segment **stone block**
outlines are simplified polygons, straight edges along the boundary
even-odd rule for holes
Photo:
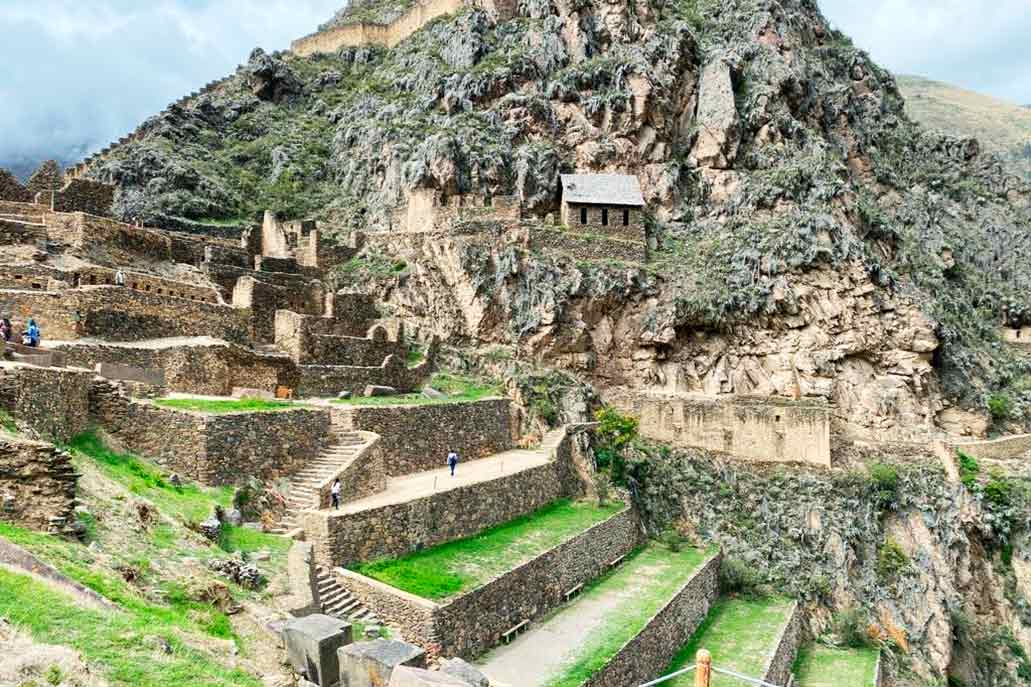
[[[397,395],[397,391],[394,387],[373,385],[367,385],[363,394],[365,397],[384,396],[390,396]]]
[[[400,666],[424,668],[426,659],[424,651],[415,645],[395,640],[378,639],[373,641],[356,643],[343,647],[338,651],[341,682],[342,687],[382,687],[390,683],[392,673]]]
[[[314,614],[304,617],[289,620],[283,630],[283,636],[290,662],[295,670],[305,676],[310,681],[322,687],[329,687],[337,684],[340,679],[340,666],[337,652],[352,641],[352,632],[351,625],[345,621],[321,614]]]
[[[102,377],[113,380],[128,381],[157,386],[165,386],[164,371],[156,369],[147,369],[116,363],[103,362],[96,365],[95,372]]]
[[[490,683],[489,679],[478,669],[460,658],[457,657],[443,661],[440,665],[440,671],[456,678],[462,682],[473,687],[489,687]]]
[[[468,683],[452,675],[442,672],[436,672],[418,668],[400,666],[394,670],[390,678],[389,687],[470,687]]]

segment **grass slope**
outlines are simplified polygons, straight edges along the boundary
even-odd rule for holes
[[[284,410],[298,407],[298,404],[286,401],[277,401],[255,398],[228,399],[224,400],[212,399],[174,398],[176,399],[161,399],[154,401],[156,405],[178,410],[193,411],[214,414],[221,414],[239,412],[264,412]]]
[[[81,607],[71,598],[27,576],[0,569],[0,615],[31,634],[36,641],[70,646],[81,652],[89,663],[101,668],[106,678],[116,685],[143,687],[183,686],[188,687],[258,687],[261,683],[253,676],[218,664],[205,653],[186,644],[176,622],[170,621],[166,613],[154,613],[146,606],[135,606],[122,612],[99,611]],[[159,648],[162,643],[171,650],[167,654]]]
[[[451,542],[398,559],[376,561],[358,566],[358,572],[408,592],[430,599],[443,599],[473,588],[567,540],[622,510],[623,504],[600,506],[590,502],[572,502],[563,499],[536,512],[485,531],[476,536]]]
[[[774,643],[781,628],[788,619],[793,601],[777,597],[759,599],[723,598],[717,602],[689,642],[683,647],[674,660],[668,673],[694,663],[697,651],[704,648],[711,653],[714,666],[735,671],[759,679],[766,662],[774,649]],[[714,673],[712,677],[712,687],[738,687],[747,684],[735,678]],[[694,681],[693,672],[664,683],[670,687],[690,687]]]
[[[660,610],[687,581],[698,567],[712,552],[686,548],[675,552],[658,543],[652,543],[637,552],[615,571],[597,581],[582,594],[585,600],[604,596],[612,590],[630,587],[635,589],[635,595],[616,609],[601,628],[597,628],[584,637],[580,650],[561,672],[547,681],[547,687],[578,687],[609,662],[624,644],[637,635],[654,615]]]
[[[800,650],[794,668],[798,687],[875,687],[876,669],[879,650],[870,648],[862,649],[842,649],[819,644],[809,644]]]
[[[904,75],[897,77],[897,82],[906,102],[906,111],[912,118],[928,127],[959,136],[972,136],[978,138],[984,149],[1007,157],[1018,172],[1031,176],[1031,108],[921,77]]]

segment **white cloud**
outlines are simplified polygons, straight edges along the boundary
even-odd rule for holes
[[[1021,103],[1031,103],[1031,9],[1029,0],[842,0],[820,0],[820,5],[826,17],[840,29],[852,37],[858,46],[868,51],[875,61],[898,73],[916,74],[959,85]]]
[[[134,0],[38,0],[31,2],[0,0],[0,129],[0,164],[86,152],[103,146],[133,129],[136,125],[182,95],[233,71],[257,45],[270,50],[286,48],[292,39],[308,34],[345,4],[347,0],[156,0],[144,3]]]

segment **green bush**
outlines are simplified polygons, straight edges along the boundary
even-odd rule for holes
[[[989,396],[986,402],[989,411],[994,421],[1001,421],[1010,417],[1013,409],[1013,403],[1011,397],[996,393]]]
[[[959,464],[959,474],[961,482],[969,489],[973,488],[978,476],[980,472],[980,466],[975,458],[961,451],[957,451],[957,455]]]
[[[620,484],[625,483],[626,473],[626,456],[625,452],[636,438],[638,431],[638,422],[635,418],[623,415],[611,407],[605,407],[595,412],[595,419],[599,422],[599,426],[595,433],[597,440],[595,454],[598,468],[609,471],[614,482]]]
[[[739,559],[730,557],[724,557],[721,564],[719,574],[719,585],[722,594],[739,594],[745,596],[763,596],[763,580],[755,567]]]
[[[873,491],[873,496],[879,507],[888,508],[894,507],[898,501],[898,495],[899,477],[897,467],[882,463],[870,464],[869,470]]]
[[[893,582],[910,567],[910,558],[895,540],[888,538],[878,551],[877,572],[881,579],[888,582]]]
[[[662,533],[661,540],[671,552],[679,552],[684,548],[685,542],[683,537],[680,533],[673,529],[670,529]]]
[[[867,630],[869,623],[865,613],[856,608],[848,608],[837,613],[833,616],[832,623],[833,630],[843,645],[852,648],[864,648],[870,646],[872,642]]]

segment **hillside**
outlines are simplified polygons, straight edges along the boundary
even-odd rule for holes
[[[900,90],[906,101],[906,110],[908,115],[928,128],[940,130],[953,135],[976,137],[986,151],[1000,155],[1012,163],[1014,169],[1031,179],[1031,107],[1016,104],[918,76],[900,75],[897,79]]]

